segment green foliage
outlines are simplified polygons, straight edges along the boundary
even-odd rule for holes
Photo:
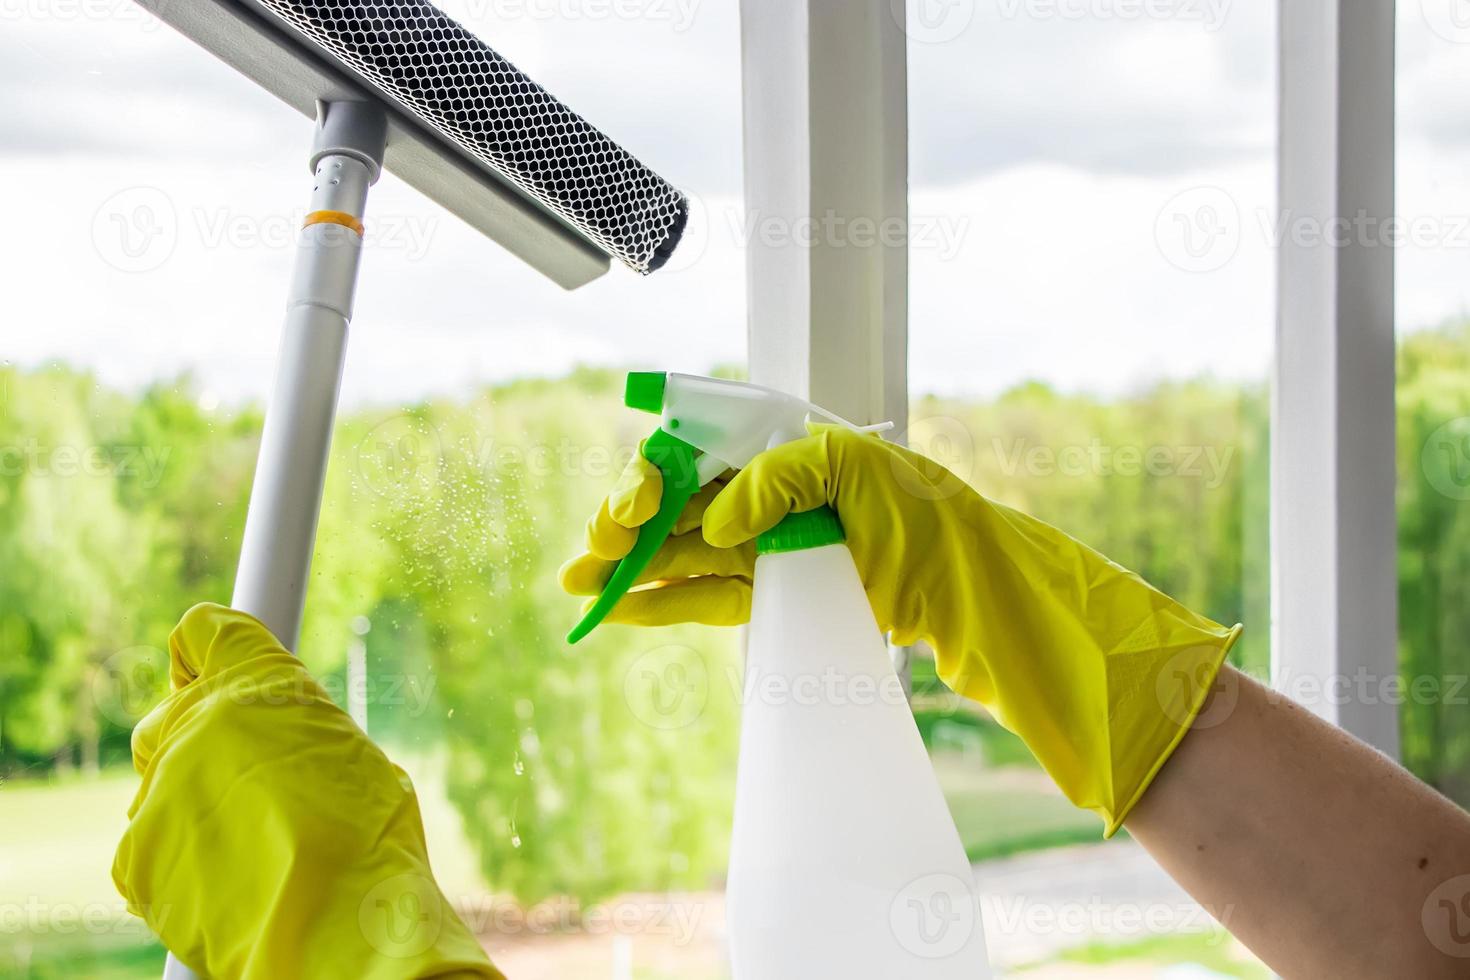
[[[1263,673],[1269,661],[1269,406],[1265,390],[1195,382],[1163,385],[1112,401],[1057,393],[1038,383],[1022,385],[989,404],[925,398],[915,405],[909,443],[947,466],[990,498],[1032,514],[1076,536],[1195,609],[1227,625],[1243,621],[1248,627],[1232,656],[1237,663]]]
[[[1242,980],[1265,980],[1274,975],[1237,945],[1223,929],[1216,928],[1202,932],[1183,932],[1128,941],[1094,942],[1064,950],[1058,958],[1063,961],[1096,966],[1114,966],[1124,969],[1131,967],[1144,975],[1162,975],[1170,964],[1188,965],[1210,971],[1209,976],[1238,978]],[[1032,967],[1027,967],[1015,972],[1023,978]]]
[[[556,565],[578,548],[583,522],[646,430],[647,420],[621,409],[621,376],[585,369],[559,380],[518,380],[462,401],[356,412],[342,420],[331,459],[301,646],[311,668],[345,699],[348,651],[364,647],[370,728],[378,739],[447,759],[447,785],[491,887],[529,901],[561,893],[591,901],[619,890],[702,886],[723,870],[738,723],[738,661],[732,636],[702,629],[600,630],[573,650],[561,640],[578,607],[555,586]],[[0,371],[0,773],[123,762],[130,725],[164,691],[166,633],[192,602],[228,602],[261,420],[257,410],[203,410],[187,377],[126,397],[66,368]],[[991,496],[1056,523],[1217,620],[1248,624],[1237,660],[1262,672],[1268,657],[1268,399],[1265,390],[1199,382],[1163,385],[1108,402],[1026,384],[989,403],[923,398],[915,406],[909,440]],[[1445,473],[1425,466],[1424,447],[1444,443],[1442,427],[1470,414],[1470,338],[1462,328],[1414,336],[1403,348],[1400,416],[1402,656],[1406,675],[1465,675],[1470,579],[1470,504],[1443,489]],[[1470,768],[1470,715],[1438,703],[1406,706],[1405,755],[1414,770],[1465,799]],[[991,761],[1024,761],[1009,737],[981,718],[943,706],[925,729],[960,745],[971,730]],[[925,705],[942,704],[943,692],[921,659],[916,680]]]
[[[1413,335],[1400,349],[1398,404],[1400,662],[1405,694],[1401,715],[1403,759],[1410,768],[1463,805],[1470,805],[1470,712],[1465,709],[1470,674],[1470,649],[1464,638],[1470,634],[1470,325]]]

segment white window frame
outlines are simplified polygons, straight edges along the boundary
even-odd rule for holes
[[[907,248],[855,247],[821,233],[825,217],[907,221],[907,51],[898,0],[741,0],[747,217],[819,229],[809,245],[797,233],[751,242],[747,254],[751,379],[802,394],[859,422],[895,419],[901,432],[907,424]],[[1388,685],[1397,675],[1393,252],[1366,240],[1335,247],[1300,246],[1289,241],[1278,252],[1278,323],[1273,376],[1272,557],[1273,677],[1292,697],[1390,755],[1398,754],[1398,711]],[[1282,214],[1330,223],[1359,215],[1386,221],[1394,205],[1394,5],[1360,0],[1279,0],[1279,204]]]
[[[1287,236],[1278,252],[1278,304],[1272,428],[1272,552],[1273,672],[1277,686],[1320,715],[1395,758],[1399,750],[1398,711],[1390,684],[1397,679],[1397,549],[1395,435],[1394,252],[1377,236],[1352,233],[1342,245],[1299,244]],[[1323,228],[1356,228],[1359,214],[1381,230],[1393,213],[1395,160],[1395,4],[1354,0],[1279,0],[1279,207],[1281,215]]]
[[[799,394],[861,425],[892,419],[901,433],[907,425],[907,85],[905,36],[890,0],[741,0],[747,226],[781,225],[782,234],[757,236],[747,250],[749,368],[752,380]],[[870,241],[868,227],[886,232]]]
[[[860,425],[892,420],[900,441],[907,432],[908,199],[907,53],[901,3],[890,0],[741,0],[746,227],[780,226],[781,234],[757,237],[746,250],[750,380],[803,396]],[[907,691],[911,681],[909,649],[891,646],[895,667]]]

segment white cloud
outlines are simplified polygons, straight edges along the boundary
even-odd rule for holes
[[[1274,190],[1274,29],[1268,4],[1232,3],[1218,23],[1003,15],[1031,8],[1017,0],[982,0],[968,27],[949,43],[910,46],[914,221],[941,237],[913,250],[913,377],[915,390],[990,391],[1033,376],[1067,387],[1116,390],[1148,379],[1210,371],[1232,377],[1261,376],[1270,353],[1273,295],[1269,236]],[[62,357],[125,385],[192,370],[226,400],[262,396],[269,383],[291,256],[289,232],[306,190],[307,121],[121,0],[1,0],[0,204],[14,233],[0,241],[7,281],[0,358],[27,363]],[[527,373],[557,373],[579,362],[698,370],[743,356],[744,337],[738,8],[726,0],[645,0],[646,17],[564,16],[564,11],[635,9],[562,0],[451,0],[447,5],[505,55],[705,204],[712,223],[683,268],[641,279],[620,268],[580,292],[564,294],[390,176],[370,200],[370,226],[398,233],[368,251],[345,384],[349,402],[405,399]],[[1470,213],[1470,143],[1456,101],[1470,79],[1470,47],[1436,35],[1414,1],[1400,5],[1400,214],[1444,217]],[[1157,242],[1156,219],[1177,193],[1196,187],[1223,187],[1239,213],[1238,250],[1220,269],[1190,273],[1168,263]],[[1437,321],[1466,308],[1466,251],[1449,242],[1399,252],[1400,320],[1405,326]],[[166,260],[143,272],[120,271],[109,226],[93,227],[99,206],[134,186],[163,197],[177,234]],[[963,229],[954,255],[937,247]]]

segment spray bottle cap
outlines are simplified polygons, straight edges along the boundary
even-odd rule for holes
[[[627,407],[652,414],[662,414],[667,377],[667,373],[659,372],[630,372],[627,377],[625,392],[625,403]]]
[[[660,470],[663,485],[658,513],[641,527],[633,549],[616,567],[602,592],[568,636],[568,643],[576,643],[597,626],[635,583],[673,529],[681,512],[694,494],[726,470],[744,468],[760,451],[807,435],[806,420],[813,416],[860,431],[885,431],[892,423],[860,427],[808,402],[769,388],[735,381],[678,374],[635,372],[628,375],[624,401],[629,408],[661,415],[661,425],[643,444],[641,454]],[[758,551],[764,554],[844,541],[840,523],[829,507],[792,515],[758,539]]]

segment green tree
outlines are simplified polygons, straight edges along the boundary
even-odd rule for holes
[[[1464,805],[1470,805],[1470,712],[1465,709],[1470,673],[1470,510],[1470,325],[1412,334],[1400,345],[1398,405],[1400,662],[1407,698],[1400,714],[1404,761],[1413,771]]]
[[[5,745],[11,753],[53,756],[58,766],[97,769],[108,719],[97,703],[108,682],[101,672],[106,660],[134,642],[131,592],[142,568],[139,560],[141,528],[129,520],[114,491],[119,458],[101,446],[125,411],[125,401],[95,385],[91,377],[53,368],[27,374],[8,369],[0,378],[0,446],[4,452],[0,489],[0,633],[6,648],[0,660],[0,721]]]

